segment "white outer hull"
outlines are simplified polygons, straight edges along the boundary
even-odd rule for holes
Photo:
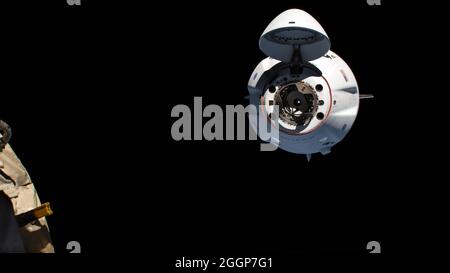
[[[356,79],[348,65],[337,55],[330,50],[325,56],[310,62],[322,71],[322,77],[328,84],[330,95],[331,95],[330,108],[325,117],[317,126],[308,132],[303,134],[289,134],[280,130],[279,135],[279,147],[284,150],[294,153],[301,154],[311,154],[318,153],[327,154],[333,146],[342,140],[350,130],[357,116],[359,105],[359,91]],[[269,57],[260,62],[252,74],[248,84],[248,88],[250,93],[250,103],[256,106],[260,106],[261,98],[265,93],[270,81],[262,76],[280,62]],[[250,123],[254,130],[257,129],[256,124]],[[307,77],[303,81],[313,80],[312,77]]]

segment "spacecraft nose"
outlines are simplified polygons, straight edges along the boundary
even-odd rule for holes
[[[318,21],[306,12],[298,9],[290,9],[280,14],[267,26],[259,40],[259,47],[265,54],[275,59],[285,62],[290,62],[295,48],[299,48],[303,61],[312,61],[326,54],[329,50],[331,45],[328,36]]]

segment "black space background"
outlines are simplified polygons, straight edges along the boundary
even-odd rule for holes
[[[68,241],[79,240],[85,253],[152,251],[161,239],[165,250],[183,255],[223,251],[231,255],[240,251],[286,254],[323,253],[366,253],[365,246],[369,240],[380,240],[384,253],[430,252],[443,242],[449,197],[443,186],[449,182],[448,57],[448,11],[443,4],[423,0],[420,4],[383,2],[381,7],[368,6],[365,1],[299,1],[267,3],[217,3],[203,4],[167,2],[159,6],[82,1],[82,7],[69,7],[65,3],[25,5],[0,9],[0,22],[3,27],[1,58],[2,73],[0,117],[13,127],[12,146],[32,176],[42,201],[51,201],[55,214],[48,219],[57,252],[64,253]],[[172,106],[179,104],[193,105],[193,96],[203,96],[203,104],[246,104],[246,83],[255,66],[265,57],[258,47],[259,35],[273,18],[287,8],[300,8],[314,16],[322,25],[330,37],[333,51],[343,57],[356,75],[361,93],[373,93],[377,98],[362,102],[357,120],[348,136],[326,156],[315,155],[310,163],[302,156],[281,151],[260,153],[258,141],[174,142],[170,136]]]

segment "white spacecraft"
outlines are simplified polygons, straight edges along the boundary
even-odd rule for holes
[[[278,147],[291,153],[305,154],[309,160],[314,153],[328,154],[332,147],[344,138],[351,128],[357,116],[360,97],[357,82],[349,66],[335,53],[330,50],[330,39],[320,24],[310,15],[304,11],[297,9],[291,9],[279,14],[267,27],[259,39],[259,47],[268,57],[259,63],[252,74],[248,83],[249,97],[251,105],[262,108],[260,115],[267,115],[267,122],[273,125],[276,121],[279,131]],[[271,115],[277,105],[279,115]],[[360,98],[371,98],[371,94]],[[255,123],[251,125],[255,131]]]

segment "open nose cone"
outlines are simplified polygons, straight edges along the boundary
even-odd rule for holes
[[[311,61],[323,56],[330,50],[330,41],[326,33],[317,20],[304,11],[297,9],[291,9],[285,11],[276,17],[267,27],[261,36],[259,42],[259,47],[266,55],[278,60],[285,62],[291,62],[295,48],[299,48],[303,62]]]

